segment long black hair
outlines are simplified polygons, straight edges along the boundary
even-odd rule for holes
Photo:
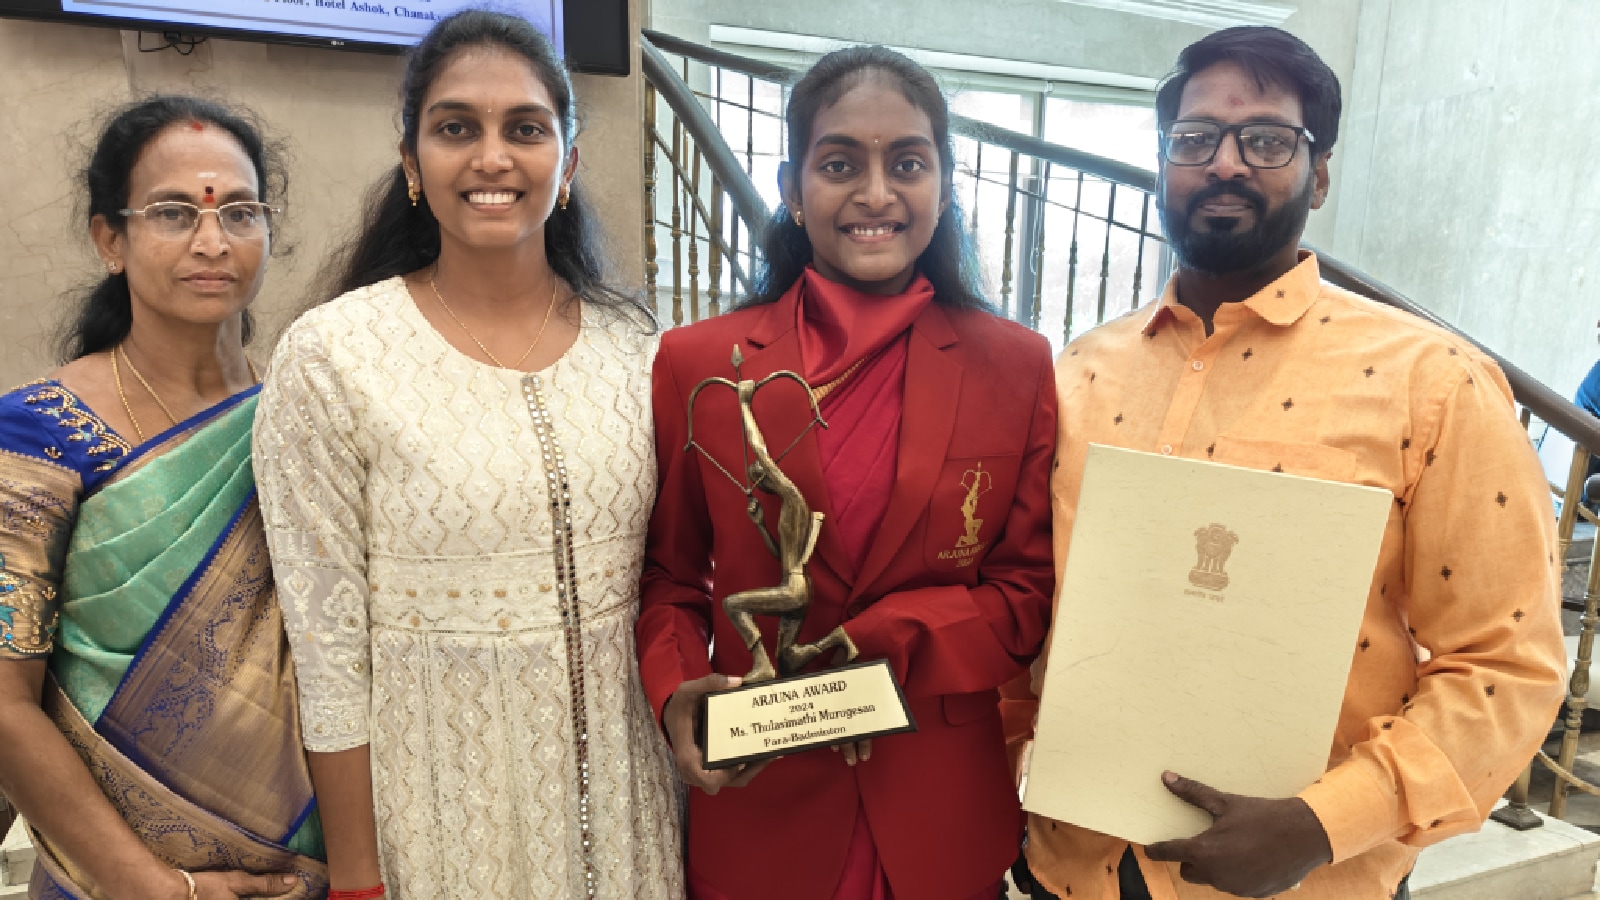
[[[113,231],[124,232],[126,221],[119,211],[129,206],[130,175],[146,147],[166,130],[178,124],[203,123],[223,129],[239,144],[254,168],[261,200],[272,205],[286,192],[287,181],[279,149],[266,141],[253,113],[207,99],[184,95],[156,95],[131,103],[115,111],[97,137],[88,162],[79,176],[84,221],[91,223],[100,216]],[[75,315],[64,325],[58,340],[60,360],[67,362],[114,348],[128,336],[133,320],[127,275],[125,270],[107,275],[84,290]],[[251,314],[247,309],[242,316],[243,341],[248,343],[255,329]]]
[[[414,156],[417,151],[422,104],[440,72],[463,51],[486,47],[507,50],[525,59],[553,99],[564,146],[570,153],[579,129],[569,71],[548,39],[527,21],[519,17],[480,9],[467,9],[440,20],[410,53],[401,91],[403,143]],[[438,260],[441,245],[439,224],[424,194],[413,206],[404,168],[398,164],[372,187],[360,233],[332,262],[324,278],[330,297],[429,267]],[[553,272],[587,303],[616,310],[637,312],[654,328],[654,316],[639,298],[612,287],[607,280],[609,266],[602,233],[584,189],[574,177],[566,209],[555,209],[544,226],[545,255]]]
[[[788,138],[787,161],[798,185],[799,168],[805,156],[817,113],[837,102],[846,93],[872,76],[892,77],[909,103],[927,115],[933,130],[949,200],[927,248],[918,256],[917,267],[935,288],[935,302],[954,308],[993,309],[980,293],[977,258],[963,226],[961,209],[949,187],[956,166],[949,128],[949,109],[943,92],[929,71],[905,56],[881,46],[855,46],[834,51],[820,58],[793,86],[786,112]],[[813,247],[804,228],[794,224],[787,209],[780,206],[765,228],[760,242],[763,256],[753,293],[741,306],[752,306],[776,302],[800,277],[813,258]]]

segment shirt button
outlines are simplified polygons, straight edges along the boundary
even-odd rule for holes
[[[1204,366],[1203,361],[1197,360],[1192,361],[1192,367],[1195,371],[1199,371],[1203,370]]]
[[[1170,444],[1163,444],[1160,449],[1160,452],[1165,456],[1170,456],[1174,450]]]

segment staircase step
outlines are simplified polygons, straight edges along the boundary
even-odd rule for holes
[[[0,898],[20,897],[26,895],[26,886],[31,875],[35,854],[34,849],[27,835],[25,823],[19,818],[10,833],[0,840]]]
[[[1413,897],[1417,900],[1571,900],[1589,897],[1596,884],[1596,865],[1600,860],[1600,835],[1560,820],[1544,817],[1544,826],[1521,833],[1491,820],[1478,832],[1452,838],[1422,851],[1410,881]]]

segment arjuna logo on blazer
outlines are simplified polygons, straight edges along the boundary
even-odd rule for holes
[[[998,502],[984,503],[985,498],[993,492],[995,486],[993,473],[985,469],[980,459],[975,466],[961,471],[955,482],[960,491],[951,490],[942,485],[935,492],[935,503],[948,505],[955,499],[959,518],[947,514],[941,509],[934,509],[935,534],[931,536],[936,546],[935,557],[941,568],[967,568],[982,558],[996,529],[992,526],[986,529],[986,517],[997,517],[1004,513],[1004,506]],[[945,523],[959,526],[950,529]]]

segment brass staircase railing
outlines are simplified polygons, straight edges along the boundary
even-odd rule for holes
[[[758,174],[773,177],[785,153],[783,110],[796,71],[646,29],[642,42],[646,97],[645,228],[647,291],[663,320],[676,326],[718,313],[750,292],[758,261],[759,234],[773,215],[755,185]],[[1157,296],[1172,264],[1165,240],[1154,226],[1155,173],[961,116],[950,116],[958,158],[955,180],[990,287],[1002,313],[1046,334],[1056,346]],[[1503,369],[1528,427],[1534,417],[1575,444],[1567,480],[1550,488],[1562,504],[1557,529],[1564,561],[1579,517],[1596,524],[1596,517],[1579,503],[1591,448],[1600,448],[1600,421],[1504,358],[1368,274],[1318,250],[1323,277],[1333,284],[1418,316],[1471,341]],[[1599,788],[1573,774],[1600,606],[1600,543],[1595,540],[1584,599],[1562,605],[1582,613],[1577,657],[1571,674],[1561,744],[1556,759],[1538,754],[1557,778],[1548,814],[1563,817],[1569,788],[1600,795]],[[1536,827],[1541,820],[1527,805],[1531,762],[1494,818],[1518,828]],[[1065,242],[1066,258],[1050,255]]]

